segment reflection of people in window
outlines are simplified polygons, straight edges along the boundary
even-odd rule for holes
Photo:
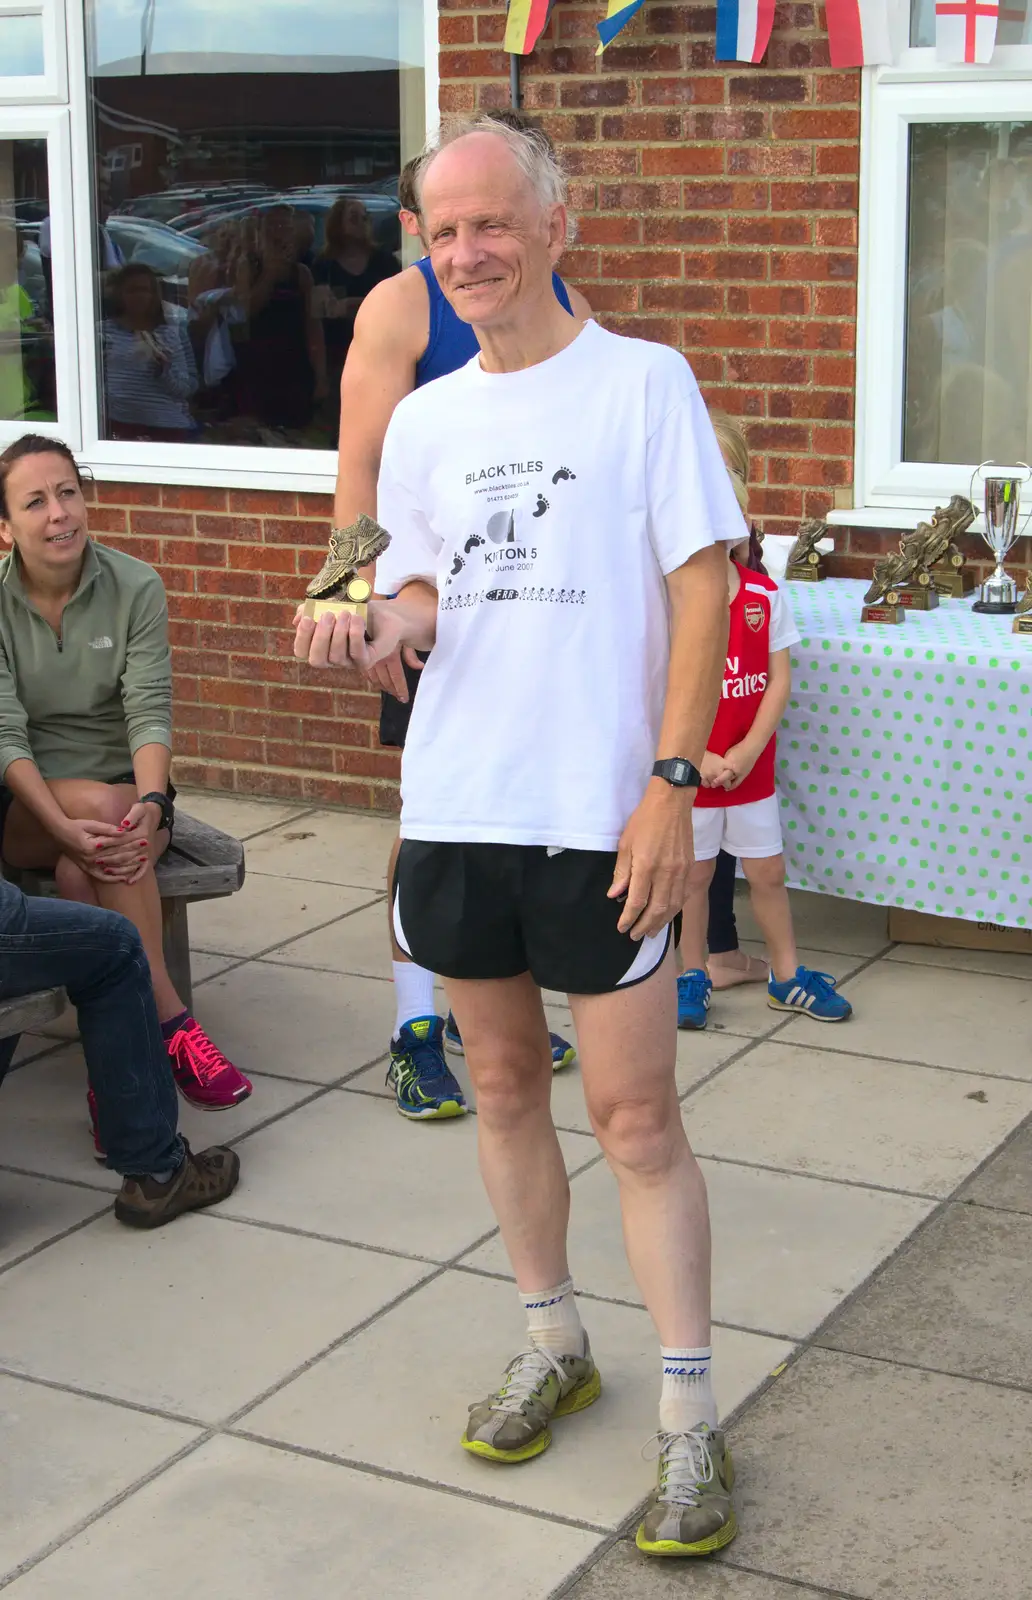
[[[324,324],[330,392],[337,395],[345,359],[353,337],[355,317],[363,299],[380,282],[402,270],[394,256],[376,248],[369,214],[362,200],[355,196],[339,198],[328,213],[325,229],[325,242],[314,269],[315,309]]]
[[[233,383],[237,414],[273,427],[301,429],[311,424],[315,399],[323,399],[327,393],[326,354],[321,322],[314,317],[312,307],[313,280],[310,270],[297,260],[298,236],[292,207],[275,206],[262,214],[255,253],[249,255],[250,281],[246,293],[249,324],[234,341],[237,365]]]
[[[198,386],[197,372],[188,338],[178,323],[167,320],[158,277],[152,268],[142,263],[131,263],[114,273],[108,283],[110,314],[102,325],[104,378],[109,430],[112,438],[178,442],[190,439],[198,432],[187,402]]]
[[[53,364],[52,338],[44,321],[37,316],[31,299],[21,281],[24,239],[12,221],[0,217],[0,419],[19,419],[54,420],[54,412],[41,405],[32,369],[44,377]]]

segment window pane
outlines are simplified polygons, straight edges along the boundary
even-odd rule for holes
[[[45,72],[42,15],[0,15],[0,76],[41,76]]]
[[[107,438],[335,449],[339,424],[339,382],[358,306],[374,285],[399,271],[402,261],[397,192],[399,170],[424,138],[423,0],[86,0],[93,139],[102,431]]]
[[[988,458],[1011,461],[1029,458],[1032,366],[1032,123],[914,124],[910,132],[909,245],[907,277],[907,336],[903,456],[911,461],[976,463]]]
[[[997,29],[997,44],[1012,45],[1032,42],[1032,7],[1027,6],[1027,0],[1001,0],[1000,14]],[[933,47],[935,43],[935,0],[911,0],[911,16],[910,41],[912,47]]]
[[[0,420],[56,421],[56,390],[49,240],[49,198],[46,141],[33,139],[0,140]]]

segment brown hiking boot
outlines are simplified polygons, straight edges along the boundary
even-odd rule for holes
[[[125,1177],[114,1207],[116,1219],[128,1226],[145,1229],[156,1228],[187,1212],[215,1204],[229,1197],[237,1185],[240,1168],[239,1157],[231,1149],[215,1146],[194,1155],[185,1139],[186,1156],[182,1165],[166,1183],[160,1183],[150,1177]]]

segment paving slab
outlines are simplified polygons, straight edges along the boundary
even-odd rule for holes
[[[790,893],[794,930],[799,945],[830,952],[867,956],[876,954],[888,947],[887,913],[884,908],[827,895],[792,889]],[[747,891],[736,894],[735,910],[740,940],[761,940],[762,936],[754,919]]]
[[[395,1483],[236,1439],[218,1438],[201,1447],[9,1587],[12,1600],[100,1600],[144,1594],[150,1600],[180,1600],[185,1589],[200,1587],[227,1600],[315,1600],[340,1595],[356,1600],[411,1596],[423,1600],[451,1600],[474,1592],[502,1600],[544,1600],[567,1572],[585,1558],[597,1540],[593,1534],[402,1483]]]
[[[933,1202],[704,1159],[701,1163],[709,1192],[713,1234],[713,1316],[719,1321],[795,1339],[806,1337],[927,1216]],[[606,1165],[601,1164],[573,1179],[570,1242],[571,1269],[579,1289],[593,1294],[642,1303],[624,1253],[616,1182]],[[496,1237],[463,1259],[464,1265],[510,1276],[503,1243]]]
[[[739,1570],[728,1564],[727,1559],[691,1562],[665,1561],[643,1556],[631,1541],[624,1539],[614,1544],[573,1587],[564,1591],[564,1600],[762,1600],[818,1600],[794,1584]]]
[[[426,1269],[395,1257],[233,1223],[211,1214],[182,1217],[171,1227],[144,1234],[123,1228],[108,1215],[0,1275],[0,1368],[204,1421],[217,1421],[260,1394],[417,1282]]]
[[[178,788],[177,804],[187,813],[244,841],[270,828],[280,826],[305,813],[308,808],[302,805],[188,788]]]
[[[327,1095],[241,1142],[240,1152],[248,1182],[220,1207],[220,1216],[248,1218],[443,1262],[472,1244],[496,1226],[477,1166],[475,1118],[418,1124],[400,1117],[388,1101],[332,1089]],[[572,1170],[599,1154],[593,1138],[569,1132],[560,1141]]]
[[[253,960],[205,983],[195,1001],[213,1038],[243,1070],[263,1072],[278,1077],[330,1083],[384,1056],[388,1048],[395,1017],[393,985],[380,979],[358,978]],[[376,1067],[373,1076],[382,1081],[384,1067]]]
[[[886,959],[896,964],[940,967],[966,973],[981,973],[1032,980],[1032,955],[1009,952],[952,949],[929,946],[900,944],[887,953]]]
[[[963,1190],[960,1197],[969,1202],[1032,1214],[1032,1125],[1021,1130],[985,1167]]]
[[[1032,1217],[973,1206],[952,1205],[938,1216],[882,1271],[857,1302],[838,1316],[820,1340],[822,1344],[854,1353],[901,1361],[990,1381],[1032,1387]]]
[[[695,1150],[703,1154],[930,1195],[947,1196],[1032,1110],[1032,1084],[968,1075],[781,1042],[784,1034],[776,1041],[765,1041],[690,1096],[684,1106],[685,1123]],[[806,1038],[833,1031],[836,1039],[852,1025],[819,1031],[815,1023]]]
[[[519,1299],[509,1284],[451,1271],[430,1282],[244,1418],[238,1426],[248,1432],[526,1507],[613,1528],[650,1489],[656,1468],[640,1454],[655,1426],[660,1381],[658,1343],[651,1321],[642,1310],[599,1303],[583,1307],[604,1387],[599,1402],[583,1412],[556,1422],[551,1448],[524,1468],[498,1466],[471,1456],[458,1445],[470,1404],[496,1388],[506,1363],[527,1341]],[[733,1408],[790,1354],[788,1343],[717,1329],[714,1342],[719,1399],[725,1410]]]
[[[867,1600],[971,1600],[990,1591],[994,1600],[1027,1600],[1032,1550],[1032,1394],[816,1349],[807,1352],[749,1408],[732,1432],[741,1532],[729,1554],[738,1566]]]
[[[248,869],[265,874],[368,888],[382,894],[387,890],[386,874],[390,853],[398,832],[397,820],[316,810],[254,840],[247,850]]]
[[[293,965],[362,976],[390,979],[392,975],[392,956],[383,901],[366,907],[318,931],[296,939],[273,952],[271,959],[280,964]],[[319,892],[327,895],[368,895],[369,891],[328,888]],[[268,880],[293,884],[294,880]]]
[[[0,1374],[0,1427],[4,1443],[0,1456],[0,1498],[4,1507],[0,1525],[0,1577],[44,1549],[50,1542],[72,1531],[80,1520],[96,1513],[103,1505],[198,1437],[198,1431],[185,1425]],[[67,1594],[80,1593],[74,1582]]]
[[[48,1241],[105,1209],[110,1202],[104,1193],[24,1175],[0,1171],[0,1268],[43,1245]]]
[[[235,895],[198,903],[190,907],[191,946],[199,950],[224,955],[253,956],[268,948],[296,938],[332,919],[344,918],[372,901],[372,891],[248,873],[242,889]]]
[[[1032,1052],[1028,1047],[1032,1021],[1032,985],[981,973],[887,961],[880,961],[851,980],[846,991],[855,1009],[851,1021],[823,1030],[835,1034],[830,1047],[857,1055],[916,1061],[942,1067],[1032,1080]],[[808,1018],[795,1017],[779,1037],[786,1042],[810,1043],[815,1026]]]
[[[96,1162],[86,1103],[87,1074],[80,1046],[73,1043],[11,1075],[0,1090],[0,1165],[114,1192],[121,1186],[120,1176]],[[312,1086],[254,1074],[252,1095],[239,1105],[212,1114],[198,1110],[179,1100],[179,1129],[196,1149],[236,1140],[250,1128],[286,1110],[313,1092]],[[242,1069],[249,1070],[246,1053],[238,1061]]]

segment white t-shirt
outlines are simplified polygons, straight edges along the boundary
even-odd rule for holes
[[[769,634],[769,653],[773,654],[799,642],[801,638],[790,607],[780,586],[771,591],[765,591],[769,596],[771,611]],[[749,591],[750,585],[747,578],[744,587]]]
[[[668,608],[664,577],[716,540],[738,543],[746,537],[743,519],[694,378],[683,356],[666,346],[614,335],[589,322],[566,349],[543,363],[514,373],[486,374],[477,359],[401,401],[386,432],[378,494],[378,518],[393,538],[377,569],[377,591],[394,594],[407,580],[422,579],[439,589],[436,643],[423,674],[408,733],[402,771],[402,837],[422,840],[505,843],[612,851],[651,773],[664,702],[669,651]]]

